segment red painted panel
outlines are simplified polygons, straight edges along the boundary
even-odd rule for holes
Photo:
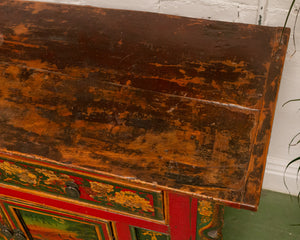
[[[120,214],[97,209],[87,206],[82,206],[75,203],[65,202],[61,200],[57,200],[55,199],[38,196],[28,193],[18,191],[13,188],[8,189],[3,186],[0,186],[0,194],[11,197],[37,203],[44,205],[47,204],[47,206],[52,207],[58,208],[62,209],[66,211],[75,212],[93,217],[95,217],[110,221],[121,222],[130,225],[147,229],[150,229],[154,231],[165,233],[169,232],[168,226],[162,223],[155,222],[148,220],[144,219],[140,219],[133,217]]]
[[[198,200],[194,198],[192,199],[191,208],[191,232],[192,236],[191,240],[196,240],[197,228],[197,216]]]
[[[132,238],[131,239],[130,226],[128,224],[121,222],[117,222],[116,224],[117,236],[118,238],[116,239],[123,240],[131,240]]]
[[[169,203],[170,225],[170,229],[172,240],[188,240],[195,239],[196,228],[196,217],[194,213],[191,212],[196,212],[197,208],[197,201],[187,196],[177,194],[173,193],[169,193]]]

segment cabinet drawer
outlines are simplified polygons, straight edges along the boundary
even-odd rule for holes
[[[57,195],[79,200],[80,201],[115,210],[132,214],[143,217],[159,220],[164,220],[163,201],[163,197],[162,192],[143,188],[138,188],[121,183],[115,181],[107,178],[101,178],[93,174],[67,168],[52,164],[47,164],[40,165],[38,161],[30,159],[18,157],[12,157],[0,154],[0,182],[41,192],[50,193]]]

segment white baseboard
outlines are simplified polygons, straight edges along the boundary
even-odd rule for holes
[[[297,178],[297,173],[299,165],[300,164],[291,165],[287,171],[285,178],[288,187],[288,191],[284,185],[283,176],[285,168],[288,163],[288,160],[284,159],[276,158],[268,156],[267,163],[265,171],[263,186],[263,189],[265,189],[283,193],[288,194],[289,192],[293,195],[297,196],[300,190],[300,177],[299,175],[298,187],[296,182]]]

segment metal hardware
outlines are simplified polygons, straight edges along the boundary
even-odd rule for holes
[[[220,235],[219,231],[216,229],[210,231],[206,234],[212,239],[219,239]]]
[[[13,235],[12,232],[9,227],[5,225],[1,225],[0,229],[1,227],[1,232],[7,239],[11,239]]]
[[[67,183],[66,181],[66,186],[65,191],[67,195],[68,196],[72,198],[77,199],[80,197],[80,193],[78,185],[76,183],[68,181]]]

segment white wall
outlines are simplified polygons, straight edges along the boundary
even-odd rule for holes
[[[283,26],[285,18],[292,0],[41,0],[39,1],[89,5],[101,7],[138,10],[165,13],[185,16],[245,23],[256,24],[260,23],[264,25],[277,26]],[[296,103],[290,104],[283,108],[281,106],[285,101],[295,98],[300,98],[300,22],[296,28],[296,40],[299,51],[292,56],[294,51],[294,47],[291,40],[288,52],[283,75],[282,80],[275,117],[264,182],[264,188],[287,193],[287,191],[284,187],[282,178],[285,165],[298,154],[300,155],[300,147],[292,149],[288,154],[288,143],[295,133],[300,132],[300,103]],[[296,195],[297,191],[295,182],[296,178],[296,174],[298,166],[294,166],[287,174],[287,180],[292,192]],[[296,13],[294,8],[288,26],[293,27]],[[299,4],[294,7],[299,9]],[[300,0],[295,1],[300,4]]]

